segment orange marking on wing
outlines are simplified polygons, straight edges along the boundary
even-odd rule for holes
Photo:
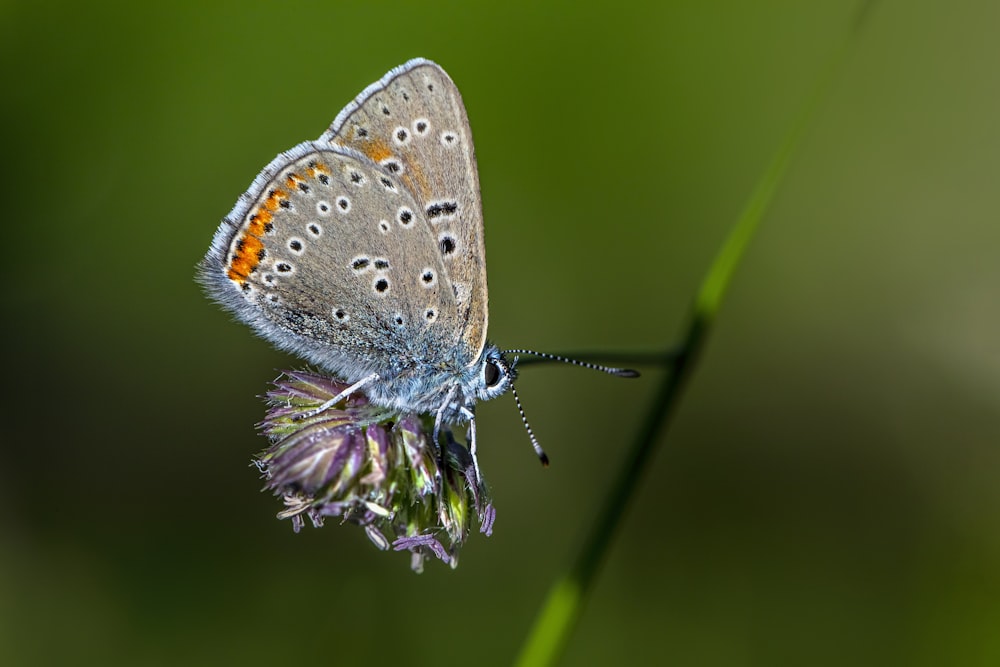
[[[377,163],[393,155],[387,144],[378,140],[372,140],[362,147],[361,151],[370,158]]]
[[[424,171],[418,164],[406,161],[407,168],[402,177],[411,191],[419,191],[426,202],[431,196],[431,188]]]
[[[281,202],[288,199],[288,195],[286,191],[279,189],[274,189],[260,207],[250,215],[247,221],[245,231],[234,246],[233,255],[228,267],[227,276],[232,280],[242,285],[246,283],[248,277],[259,264],[264,250],[263,236],[267,233],[267,228],[273,221],[275,212],[280,208]],[[294,188],[303,180],[297,174],[291,174],[287,180],[289,187]]]
[[[242,284],[260,262],[264,245],[263,241],[251,232],[246,232],[236,244],[236,250],[230,264],[227,274],[230,279]]]
[[[293,190],[297,188],[299,184],[305,181],[297,174],[293,173],[288,176],[286,180],[286,184],[289,188]]]
[[[243,247],[240,254],[249,257],[254,267],[259,261],[259,253],[264,247],[263,241],[256,236],[247,233],[242,239]]]
[[[259,237],[264,235],[266,232],[266,226],[272,221],[273,217],[272,213],[266,210],[261,210],[250,218],[248,229],[249,233]]]
[[[322,163],[312,163],[307,170],[307,173],[310,178],[317,178],[317,174],[321,174],[330,175],[331,173],[330,169],[326,165]]]
[[[271,212],[276,211],[280,205],[280,202],[288,198],[287,192],[276,188],[271,194],[264,203],[264,208]]]
[[[235,257],[230,265],[229,274],[231,278],[235,274],[239,277],[239,281],[243,282],[250,273],[258,261],[256,255],[250,256],[242,253]]]

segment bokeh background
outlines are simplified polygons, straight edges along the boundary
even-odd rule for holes
[[[204,298],[192,275],[220,219],[274,154],[320,134],[343,106],[388,69],[418,54],[441,62],[462,89],[475,134],[487,225],[492,337],[500,346],[629,352],[663,348],[676,338],[705,269],[851,21],[854,1],[668,3],[107,3],[0,3],[0,130],[4,152],[3,424],[0,480],[0,663],[7,665],[509,664],[553,579],[569,562],[650,399],[658,373],[630,382],[555,366],[523,372],[519,392],[554,465],[540,469],[509,397],[479,407],[481,458],[499,512],[494,537],[472,536],[456,572],[434,561],[417,577],[404,554],[376,552],[359,529],[331,524],[294,535],[248,463],[265,442],[254,431],[267,381],[297,362],[274,351]],[[835,81],[740,269],[675,424],[649,468],[566,656],[565,664],[803,665],[1000,665],[1000,89],[999,3],[987,1],[886,1],[878,4]]]

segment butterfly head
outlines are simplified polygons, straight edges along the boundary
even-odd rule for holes
[[[502,352],[495,345],[487,345],[480,359],[478,375],[475,386],[475,392],[477,400],[489,400],[497,397],[507,392],[511,387],[516,375],[513,363],[507,361]]]

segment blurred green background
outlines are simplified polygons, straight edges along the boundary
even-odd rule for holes
[[[418,55],[441,62],[462,89],[475,134],[486,218],[493,341],[554,351],[640,351],[673,341],[704,271],[852,18],[854,1],[771,2],[461,3],[0,3],[6,259],[2,264],[5,389],[0,498],[0,663],[7,665],[426,664],[507,664],[515,656],[553,577],[568,563],[650,398],[658,373],[629,382],[561,367],[526,370],[518,385],[529,416],[554,465],[540,469],[509,397],[479,407],[480,455],[499,512],[494,536],[472,536],[455,572],[434,561],[420,577],[409,572],[407,555],[377,552],[357,528],[331,524],[294,535],[248,462],[265,443],[254,431],[267,381],[298,362],[274,351],[204,298],[192,277],[220,219],[274,154],[320,134],[343,106],[388,69]],[[878,5],[809,132],[739,272],[675,425],[647,473],[564,664],[803,665],[1000,665],[1000,91],[1000,3],[897,1]]]

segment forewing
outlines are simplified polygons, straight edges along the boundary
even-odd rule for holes
[[[414,197],[428,222],[457,304],[457,332],[469,364],[476,362],[485,344],[488,315],[483,224],[478,175],[471,132],[461,95],[449,76],[435,63],[417,58],[397,68],[360,94],[337,118],[320,140],[356,150],[399,179]]]

